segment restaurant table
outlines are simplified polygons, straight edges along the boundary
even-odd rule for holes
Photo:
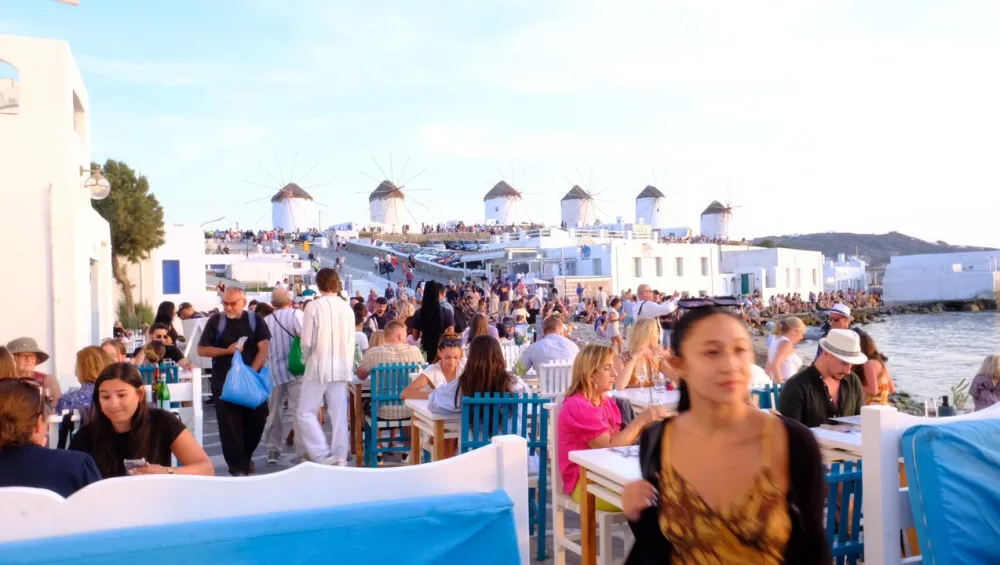
[[[862,456],[862,435],[860,431],[852,432],[847,432],[818,427],[811,429],[819,444],[825,462],[838,461],[853,461],[860,460]]]
[[[624,455],[623,448],[611,448],[571,451],[568,460],[580,466],[580,480],[585,485],[584,494],[580,502],[581,530],[581,560],[584,565],[596,565],[597,553],[595,499],[599,498],[621,508],[621,493],[626,485],[642,479],[637,446],[629,448],[630,455]],[[821,447],[830,452],[843,454],[842,458],[861,458],[861,434],[840,432],[821,428],[812,428],[813,433]]]
[[[433,437],[433,446],[431,452],[431,461],[446,459],[445,443],[446,440],[459,438],[459,428],[462,418],[460,413],[446,415],[433,412],[428,408],[429,399],[407,399],[404,404],[411,410],[411,464],[418,464],[422,462],[423,449],[421,443],[421,431]]]

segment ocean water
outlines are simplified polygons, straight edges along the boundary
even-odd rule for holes
[[[982,312],[977,313],[951,313],[890,316],[883,322],[870,324],[862,327],[871,335],[880,351],[889,358],[888,367],[898,389],[923,399],[951,394],[950,388],[964,378],[971,382],[986,355],[1000,354],[1000,312]],[[811,341],[797,348],[799,353],[811,359],[817,345]]]

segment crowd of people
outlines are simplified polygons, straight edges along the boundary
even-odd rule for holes
[[[865,293],[820,294],[804,302],[828,316],[814,359],[804,359],[796,349],[806,332],[800,319],[781,315],[771,322],[766,368],[756,367],[744,301],[658,292],[645,283],[617,294],[578,285],[573,297],[522,277],[390,283],[383,292],[346,294],[336,268],[321,268],[314,289],[277,282],[268,301],[249,301],[242,288],[221,288],[221,310],[197,313],[190,303],[162,303],[140,349],[126,350],[126,331],[77,352],[76,375],[80,386],[64,393],[56,379],[37,370],[49,357],[30,336],[0,346],[0,485],[44,487],[66,496],[101,478],[148,474],[215,474],[211,459],[174,413],[149,404],[139,367],[167,362],[186,368],[180,319],[206,318],[195,348],[200,357],[211,360],[210,384],[223,454],[230,476],[255,475],[253,453],[263,441],[269,464],[291,457],[337,467],[352,463],[347,389],[352,379],[368,379],[386,364],[412,363],[421,367],[401,397],[427,399],[432,412],[458,414],[463,398],[480,393],[529,393],[532,388],[524,378],[550,361],[572,361],[571,381],[557,419],[557,465],[566,494],[579,502],[584,493],[579,468],[567,458],[570,451],[640,444],[643,479],[625,487],[620,508],[636,526],[635,556],[652,562],[674,555],[683,562],[705,554],[720,562],[737,557],[772,563],[827,563],[832,560],[823,527],[823,461],[811,429],[840,416],[858,415],[864,403],[885,403],[895,388],[886,357],[867,333],[853,326],[851,305],[865,302]],[[268,367],[274,387],[267,401],[252,409],[221,398],[236,355],[253,371]],[[678,389],[681,397],[673,419],[665,407],[654,404],[637,414],[627,399],[606,394],[610,391],[652,386],[659,379]],[[979,410],[1000,400],[1000,355],[987,358],[969,390]],[[80,427],[65,450],[46,449],[48,415],[68,410],[81,414]],[[750,391],[767,384],[784,386],[775,412],[757,410]],[[501,343],[521,344],[516,370],[510,370]],[[716,507],[731,508],[731,520],[712,511]],[[593,335],[575,330],[575,324],[593,325]],[[730,536],[733,525],[754,535]],[[293,369],[292,357],[301,355],[302,371]],[[620,510],[601,500],[597,510]],[[457,447],[452,441],[442,451],[453,455]]]

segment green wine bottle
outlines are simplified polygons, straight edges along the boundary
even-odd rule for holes
[[[169,386],[165,381],[160,383],[159,390],[158,399],[160,402],[160,408],[165,409],[169,405],[170,397]]]

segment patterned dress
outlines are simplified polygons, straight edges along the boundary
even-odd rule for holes
[[[741,500],[735,502],[722,512],[714,511],[693,487],[680,475],[675,472],[669,460],[672,426],[665,426],[661,451],[662,469],[660,484],[660,511],[659,522],[662,533],[675,549],[670,563],[677,565],[777,565],[783,563],[783,554],[791,533],[792,526],[785,495],[775,482],[772,469],[773,436],[777,418],[768,418],[764,431],[761,468],[752,486]]]

